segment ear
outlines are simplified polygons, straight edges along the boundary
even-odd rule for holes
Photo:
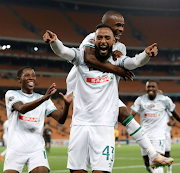
[[[114,36],[113,38],[113,44],[117,43],[116,42],[116,40]]]
[[[21,79],[22,78],[18,77],[17,76],[17,80],[20,84],[21,82],[20,78]]]

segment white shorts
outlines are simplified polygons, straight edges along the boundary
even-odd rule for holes
[[[170,133],[166,132],[165,146],[165,150],[166,152],[170,152],[171,150],[171,133],[169,132]]]
[[[157,139],[159,140],[155,139],[157,140],[150,140],[152,145],[153,145],[154,148],[156,152],[157,152],[164,155],[165,153],[165,139]],[[146,156],[147,155],[146,151],[141,148],[141,150],[142,156]]]
[[[73,170],[83,170],[88,171],[90,165],[91,163],[91,169],[94,170],[112,172],[112,168],[114,163],[115,153],[115,142],[114,131],[114,127],[102,126],[72,126],[71,128],[69,144],[68,149],[68,159],[67,168]]]
[[[46,167],[50,170],[47,157],[45,150],[39,150],[33,153],[29,154],[21,154],[16,152],[12,152],[12,150],[9,152],[8,150],[5,158],[4,167],[3,171],[8,170],[15,170],[21,173],[25,164],[27,165],[28,171],[29,172],[38,167],[42,166]]]

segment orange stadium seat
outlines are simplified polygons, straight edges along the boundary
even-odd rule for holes
[[[47,29],[52,31],[56,33],[59,38],[64,42],[76,42],[80,43],[82,41],[83,37],[84,36],[81,36],[77,35],[73,28],[72,24],[62,15],[60,10],[55,10],[39,8],[35,8],[18,6],[12,6],[13,9],[24,19],[38,29],[39,29],[39,35],[42,36],[44,36],[43,35]]]
[[[179,20],[180,22],[180,17],[160,17],[154,16],[156,17],[144,16],[135,16],[129,15],[127,16],[135,28],[145,36],[144,42],[148,45],[149,45],[155,42],[158,43],[158,47],[179,47],[179,41],[180,40],[176,39],[180,37],[180,33],[179,31],[180,25]]]
[[[0,4],[1,18],[1,22],[3,25],[3,27],[1,27],[0,32],[0,36],[16,37],[25,38],[30,38],[37,39],[37,38],[32,32],[28,31],[23,28],[19,19],[8,9],[6,5]]]

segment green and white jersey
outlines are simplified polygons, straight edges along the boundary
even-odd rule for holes
[[[76,66],[74,65],[70,71],[68,75],[66,80],[67,86],[67,95],[68,95],[73,92],[76,86]],[[79,49],[84,49],[85,46],[86,48],[86,46],[94,48],[94,41],[95,33],[90,33],[82,42],[79,47]],[[117,50],[121,52],[124,55],[126,55],[126,49],[125,45],[121,43],[119,41],[117,42],[113,45],[113,51]]]
[[[24,114],[22,114],[17,111],[13,109],[13,105],[18,102],[28,103],[38,99],[43,96],[37,93],[29,94],[24,93],[20,90],[10,90],[6,92],[5,97],[6,107],[8,120],[9,122],[7,148],[9,152],[11,150],[18,153],[31,153],[44,148],[45,143],[42,135],[43,131],[45,116],[49,116],[53,111],[57,110],[53,103],[50,99],[44,102],[34,109]]]
[[[133,106],[131,106],[132,111],[133,111],[140,114],[140,119],[142,128],[144,129],[150,140],[157,139],[165,139],[165,130],[167,126],[167,110],[171,112],[173,112],[175,108],[175,105],[169,97],[157,94],[154,100],[150,100],[148,97],[148,94],[145,94],[145,95],[138,97],[135,101]]]
[[[117,117],[119,109],[118,86],[118,80],[115,74],[100,71],[91,67],[88,67],[84,61],[84,50],[82,49],[80,50],[74,49],[76,56],[72,62],[72,63],[76,65],[77,70],[76,83],[76,87],[73,96],[73,110],[72,125],[99,125],[114,126],[115,122],[117,121]],[[120,65],[121,60],[113,61],[112,56],[107,60],[111,63],[116,65]]]

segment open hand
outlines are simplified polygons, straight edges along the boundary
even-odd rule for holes
[[[65,94],[65,96],[63,93],[59,92],[59,93],[63,98],[65,102],[65,104],[70,104],[72,102],[73,98],[73,93],[69,94],[70,95]]]

